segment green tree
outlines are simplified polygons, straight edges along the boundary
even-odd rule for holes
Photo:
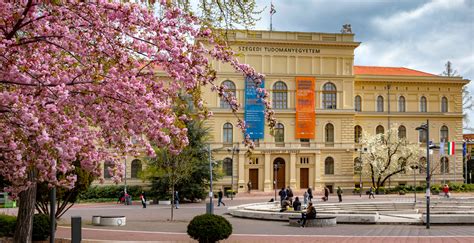
[[[171,208],[171,219],[173,221],[174,191],[178,190],[180,198],[186,198],[192,201],[196,199],[205,199],[207,189],[209,185],[209,155],[206,142],[208,138],[208,129],[206,129],[201,121],[190,121],[186,123],[188,130],[188,135],[189,145],[178,155],[173,155],[165,150],[156,150],[157,158],[148,158],[147,161],[148,166],[143,173],[143,178],[152,182],[151,195],[155,195],[160,199],[171,199],[172,203]],[[216,180],[220,178],[220,174],[213,170],[213,179]]]

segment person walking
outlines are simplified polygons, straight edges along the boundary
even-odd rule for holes
[[[175,191],[174,200],[175,208],[178,209],[179,209],[179,192],[177,191]]]
[[[308,196],[309,202],[311,202],[313,198],[312,188],[310,186],[307,191],[308,192]]]
[[[302,216],[300,221],[297,221],[301,224],[299,225],[304,228],[306,223],[307,219],[312,219],[316,218],[316,211],[315,207],[314,207],[312,202],[309,202],[308,206],[305,212],[302,213]]]
[[[309,197],[309,195],[307,191],[305,191],[303,196],[304,198],[304,205],[307,205]]]
[[[141,195],[140,193],[140,198],[143,208],[146,208],[146,197],[144,192],[142,191]]]
[[[248,189],[248,193],[250,193],[252,189],[252,182],[250,181],[248,181],[247,185]]]
[[[445,197],[448,198],[450,197],[449,192],[449,186],[446,184],[445,184],[442,190],[443,190],[444,194]]]
[[[340,202],[342,202],[342,196],[343,192],[341,188],[338,186],[337,193],[339,201]]]
[[[218,196],[218,206],[220,206],[220,204],[224,204],[222,205],[225,206],[225,203],[222,201],[223,195],[222,189],[219,189]]]
[[[282,188],[279,193],[280,198],[280,202],[282,205],[283,200],[287,199],[285,198],[287,197],[285,188]]]
[[[329,193],[329,189],[330,188],[326,187],[324,189],[324,194],[323,201],[328,201]]]
[[[374,194],[374,190],[372,186],[369,188],[369,198],[370,200],[372,196],[373,199],[375,199]]]

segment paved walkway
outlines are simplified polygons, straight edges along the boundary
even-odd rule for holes
[[[474,226],[470,225],[451,226],[433,225],[428,231],[425,226],[417,225],[354,225],[342,224],[329,228],[300,228],[290,227],[287,222],[255,220],[250,219],[234,218],[226,214],[228,206],[235,206],[249,203],[267,201],[272,197],[265,193],[241,193],[235,200],[225,199],[226,207],[215,207],[215,213],[225,217],[233,224],[233,233],[228,242],[315,242],[381,242],[385,243],[394,242],[474,242]],[[170,223],[170,206],[156,205],[151,205],[144,209],[138,203],[130,206],[111,203],[78,204],[73,207],[65,214],[59,224],[57,237],[70,238],[70,217],[80,215],[83,220],[83,242],[119,242],[123,241],[156,242],[193,242],[186,233],[188,223],[194,216],[205,213],[205,202],[193,204],[182,204],[179,210],[174,210],[175,220]],[[91,219],[92,215],[123,215],[127,217],[127,225],[122,227],[100,227],[91,225]],[[394,195],[381,195],[371,201],[413,201],[413,194],[404,196]],[[357,195],[344,195],[344,201],[356,202],[369,201],[365,196],[361,198]],[[1,209],[0,213],[4,212],[16,215],[16,209]],[[453,197],[472,197],[474,194],[454,194]],[[337,197],[331,196],[329,202],[337,202]],[[418,194],[418,199],[422,198],[422,194]]]

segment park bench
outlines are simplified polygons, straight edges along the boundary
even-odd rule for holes
[[[336,226],[337,222],[336,220],[336,216],[318,216],[314,219],[307,219],[305,226],[306,227],[323,227]],[[301,217],[289,217],[289,222],[290,226],[298,226],[299,228],[300,224],[299,222],[301,219]]]

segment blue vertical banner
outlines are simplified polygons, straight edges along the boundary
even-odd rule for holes
[[[265,108],[261,98],[258,97],[257,90],[255,83],[252,78],[247,77],[245,81],[245,112],[244,119],[246,123],[247,128],[246,132],[250,137],[250,139],[264,139],[264,122],[265,124],[264,108]],[[260,85],[260,88],[264,88],[264,81],[263,79]]]

